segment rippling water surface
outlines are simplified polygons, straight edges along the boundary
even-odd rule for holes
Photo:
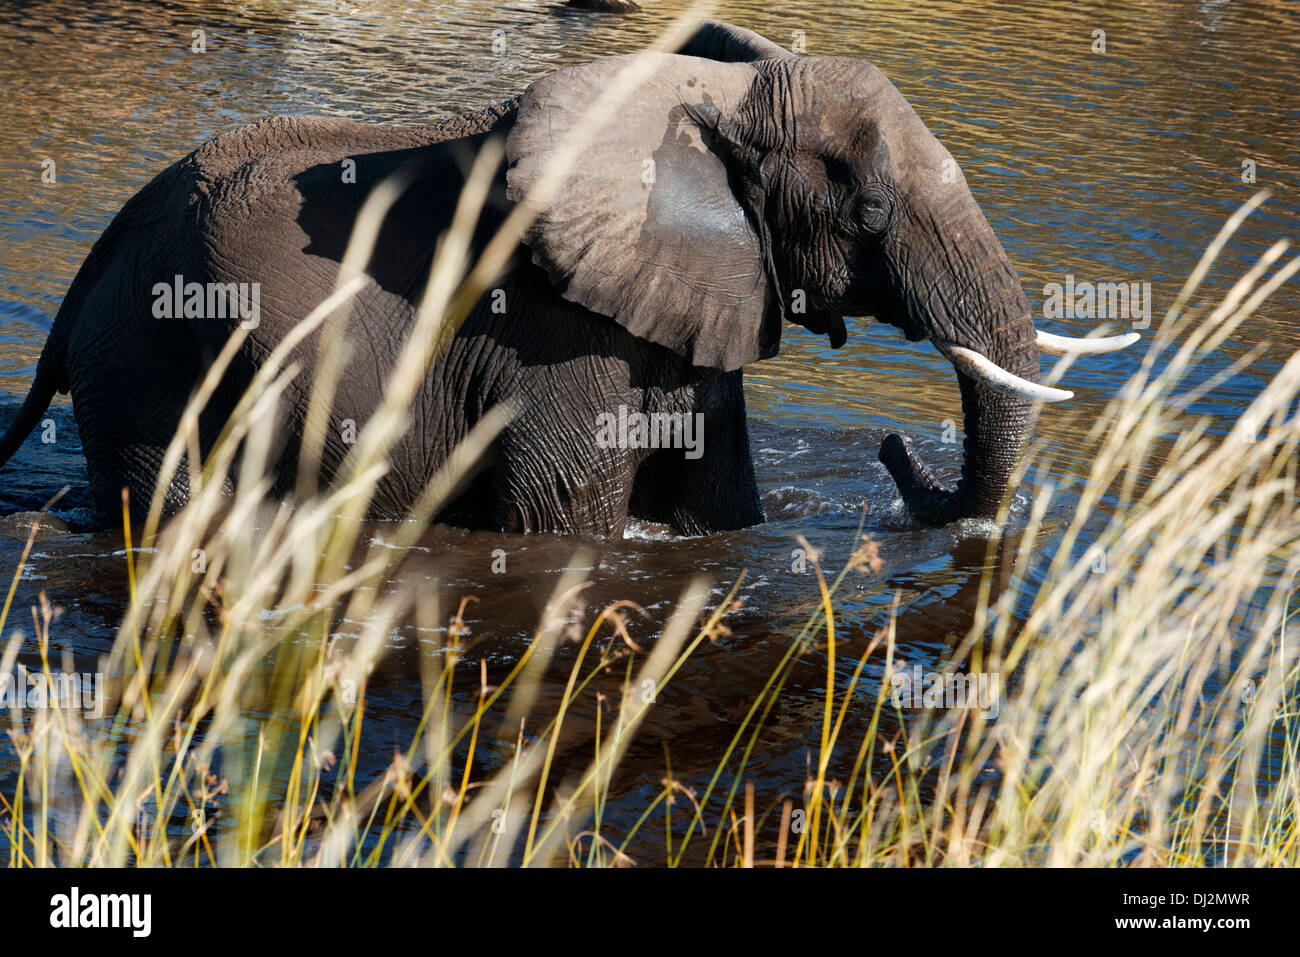
[[[1209,276],[1206,295],[1220,293],[1277,238],[1297,235],[1295,203],[1300,156],[1300,13],[1288,1],[1079,3],[1064,8],[981,3],[815,2],[723,2],[717,15],[788,45],[801,35],[809,53],[870,59],[885,71],[955,156],[1038,308],[1046,285],[1071,273],[1084,280],[1151,282],[1156,322],[1220,225],[1259,186],[1273,186],[1276,196],[1241,232]],[[0,3],[0,420],[7,423],[20,404],[60,300],[89,247],[124,201],[161,169],[210,137],[269,114],[312,113],[380,122],[419,123],[505,99],[544,73],[603,55],[637,50],[684,4],[646,2],[643,15],[624,18],[557,9],[550,3],[356,2],[189,3]],[[791,571],[799,534],[836,562],[852,549],[860,522],[881,543],[882,569],[847,579],[838,607],[844,641],[858,648],[898,603],[902,654],[938,666],[967,627],[986,553],[980,528],[916,529],[907,522],[876,452],[885,430],[911,434],[936,470],[955,472],[961,446],[941,442],[946,421],[961,419],[956,382],[948,364],[927,344],[909,344],[890,328],[854,319],[843,349],[790,326],[778,357],[746,373],[753,442],[767,525],[703,539],[661,540],[648,533],[615,543],[585,543],[593,570],[587,605],[631,598],[661,620],[691,576],[703,572],[724,590],[745,570],[744,607],[730,638],[704,650],[655,710],[644,749],[633,754],[614,813],[638,813],[664,773],[661,739],[670,743],[675,772],[689,780],[713,762],[816,599],[811,577]],[[514,657],[577,544],[573,539],[517,538],[434,529],[408,574],[449,612],[463,594],[478,596],[469,621],[495,666]],[[109,646],[125,593],[122,543],[110,535],[52,530],[43,535],[16,597],[21,610],[44,588],[65,610],[56,635],[86,662]],[[1057,515],[1064,514],[1093,454],[1085,436],[1107,400],[1137,367],[1139,352],[1078,362],[1068,376],[1076,401],[1047,411],[1038,429],[1054,455],[1051,478],[1065,489]],[[1223,431],[1300,343],[1295,283],[1275,295],[1210,362],[1217,372],[1263,342],[1266,351],[1197,405]],[[60,396],[52,411],[60,441],[28,445],[0,475],[0,516],[35,508],[66,483],[73,487],[61,515],[74,529],[86,499],[84,467],[68,400]],[[792,682],[759,763],[762,807],[799,792],[820,719],[819,674],[815,666]],[[380,766],[418,708],[418,639],[400,634],[371,700]],[[21,521],[0,517],[0,568],[12,569],[27,531]],[[1081,336],[1094,324],[1087,320],[1043,320],[1043,329]],[[496,547],[510,554],[509,576],[488,573]],[[190,31],[207,33],[207,53],[189,53]],[[1094,29],[1106,30],[1107,54],[1090,53]],[[57,186],[40,183],[45,159],[57,163]],[[1242,161],[1256,164],[1258,185],[1242,183]],[[507,38],[504,55],[491,49],[498,29]],[[12,757],[0,750],[0,776]]]

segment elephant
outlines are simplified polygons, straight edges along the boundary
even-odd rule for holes
[[[639,12],[641,8],[634,0],[566,0],[566,5],[570,7],[600,12],[619,13],[628,13]]]
[[[964,458],[956,485],[943,486],[897,433],[886,436],[878,452],[914,521],[930,526],[997,515],[1039,401],[1070,397],[1038,382],[1041,352],[1095,353],[1125,346],[1136,336],[1068,340],[1037,331],[1018,276],[952,158],[881,70],[857,59],[796,55],[748,30],[708,20],[676,52],[617,55],[552,72],[506,102],[425,126],[383,126],[333,118],[271,117],[218,137],[163,171],[126,203],[90,251],[56,314],[29,395],[0,442],[0,465],[25,441],[56,392],[72,394],[96,514],[106,523],[121,515],[122,489],[136,502],[152,500],[161,460],[187,401],[240,320],[239,315],[158,317],[158,289],[249,283],[258,295],[259,318],[200,418],[199,439],[205,455],[262,361],[332,288],[357,214],[370,190],[400,171],[409,185],[385,219],[342,335],[353,351],[333,401],[322,463],[326,479],[336,475],[350,447],[338,437],[345,422],[363,423],[376,408],[475,154],[492,137],[504,141],[504,156],[471,243],[479,250],[534,185],[595,96],[631,64],[648,71],[623,112],[588,140],[561,187],[533,219],[506,270],[472,310],[428,371],[370,508],[373,519],[402,517],[471,428],[499,403],[512,402],[516,414],[494,440],[485,461],[438,517],[468,528],[619,536],[633,517],[691,536],[745,527],[764,521],[749,444],[742,376],[746,364],[775,356],[787,321],[841,346],[848,336],[844,316],[871,316],[895,326],[911,341],[930,340],[957,368],[964,419]],[[286,396],[273,496],[293,493],[315,359],[324,335],[319,329],[292,352],[301,367]],[[188,492],[184,468],[162,492],[168,512],[184,506]],[[644,442],[646,420],[688,427],[665,442]]]

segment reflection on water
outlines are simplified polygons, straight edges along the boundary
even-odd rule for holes
[[[847,4],[813,0],[781,9],[760,2],[724,2],[718,15],[787,45],[801,35],[809,53],[871,59],[895,82],[958,161],[1038,307],[1046,283],[1080,280],[1151,283],[1156,321],[1220,224],[1258,186],[1274,187],[1275,197],[1241,232],[1207,280],[1213,296],[1280,236],[1296,235],[1300,17],[1290,2],[1077,4],[1061,7],[894,2]],[[313,113],[382,122],[419,123],[506,98],[547,71],[641,46],[683,5],[668,1],[637,17],[595,16],[542,3],[435,2],[406,5],[354,2],[0,4],[0,422],[16,411],[63,293],[91,244],[123,202],[160,169],[215,134],[272,113]],[[909,526],[875,454],[885,429],[912,434],[930,463],[955,471],[961,446],[941,442],[945,421],[960,418],[955,378],[936,352],[885,327],[854,319],[842,350],[791,326],[778,359],[749,368],[748,389],[756,461],[768,524],[706,539],[666,541],[647,533],[618,543],[598,543],[588,606],[632,598],[659,622],[692,574],[705,572],[723,592],[745,569],[744,608],[730,639],[710,647],[684,672],[655,714],[624,781],[625,807],[638,810],[662,773],[662,737],[681,777],[705,770],[784,650],[793,626],[814,606],[815,591],[792,557],[801,533],[836,564],[852,550],[860,524],[881,542],[882,569],[847,579],[839,605],[847,645],[864,642],[898,601],[901,643],[909,660],[939,664],[969,623],[975,587],[986,560],[979,529],[918,530]],[[447,613],[465,592],[479,596],[469,623],[494,663],[515,653],[576,543],[562,539],[515,539],[436,528],[409,571]],[[17,598],[20,609],[43,587],[66,609],[57,633],[87,661],[108,647],[123,593],[122,546],[111,537],[63,531],[40,540]],[[1268,349],[1193,407],[1228,424],[1300,343],[1294,283],[1252,316],[1207,368],[1223,370],[1261,342]],[[1086,431],[1141,358],[1133,352],[1076,364],[1067,378],[1077,400],[1047,413],[1038,428],[1055,454],[1054,481],[1076,487],[1090,458]],[[28,445],[0,476],[0,514],[35,508],[65,483],[74,486],[60,513],[75,524],[86,482],[69,405],[60,397],[51,413],[58,442]],[[761,756],[762,807],[800,790],[818,708],[817,667],[792,680]],[[419,635],[399,636],[370,713],[397,729],[411,710]],[[27,531],[20,516],[0,520],[0,567],[12,568]],[[1093,323],[1065,318],[1039,323],[1050,331],[1083,335]],[[510,554],[508,583],[487,573],[495,547]],[[1098,28],[1106,33],[1106,54],[1090,51]],[[206,52],[190,52],[196,29],[204,30]],[[41,183],[46,160],[55,163],[57,183]],[[1241,181],[1244,162],[1254,164],[1258,185]]]

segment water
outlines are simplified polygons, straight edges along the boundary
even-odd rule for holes
[[[1298,234],[1300,13],[1292,2],[1075,4],[1066,9],[954,3],[799,3],[794,13],[757,2],[722,3],[717,15],[789,46],[801,30],[809,53],[870,59],[885,71],[958,160],[1037,308],[1048,283],[1066,279],[1150,282],[1156,322],[1225,218],[1261,185],[1276,197],[1247,223],[1207,280],[1207,297],[1220,293],[1277,238]],[[669,1],[628,19],[560,10],[547,3],[126,3],[87,5],[0,2],[0,423],[17,412],[62,296],[91,244],[124,201],[162,168],[214,135],[270,114],[309,113],[395,123],[421,123],[507,98],[547,71],[640,47],[684,4]],[[897,601],[901,655],[940,668],[969,623],[986,552],[980,527],[921,530],[910,525],[875,451],[887,430],[911,435],[935,470],[954,475],[961,449],[940,439],[961,410],[952,369],[928,344],[909,344],[891,328],[854,319],[844,348],[788,326],[779,357],[746,370],[752,436],[767,525],[708,538],[667,540],[644,528],[623,541],[600,543],[431,530],[408,572],[447,615],[473,593],[467,621],[495,669],[516,657],[552,587],[580,543],[595,555],[587,607],[630,598],[652,614],[633,634],[652,636],[691,577],[707,574],[719,595],[744,571],[743,609],[729,638],[704,648],[656,707],[620,781],[612,816],[636,815],[657,790],[667,741],[676,776],[691,783],[710,768],[817,598],[812,576],[794,571],[801,534],[837,566],[852,549],[860,526],[880,542],[881,569],[849,576],[836,604],[845,658],[853,662]],[[86,671],[110,643],[123,600],[125,572],[120,540],[111,535],[53,530],[42,535],[16,596],[17,623],[43,588],[64,611],[54,633]],[[56,511],[74,530],[87,502],[85,472],[68,399],[59,397],[51,410],[57,442],[30,440],[0,476],[0,566],[12,570],[28,530],[16,513],[36,508],[66,483],[73,488]],[[1264,354],[1195,405],[1222,433],[1300,343],[1297,285],[1291,282],[1259,310],[1205,367],[1218,372],[1263,342]],[[1067,379],[1077,399],[1047,412],[1038,429],[1054,458],[1051,479],[1066,490],[1056,515],[1065,514],[1092,456],[1086,432],[1141,358],[1132,351],[1076,364]],[[754,769],[760,811],[800,793],[820,721],[821,672],[815,662],[790,681]],[[399,635],[371,693],[375,767],[381,767],[417,708],[418,639]],[[1091,320],[1040,320],[1048,331],[1082,336]],[[491,575],[492,552],[507,551],[509,574]],[[206,30],[206,53],[191,53],[192,29]],[[45,159],[57,164],[57,185],[40,182]],[[1097,28],[1106,32],[1107,54],[1090,52]],[[1244,160],[1254,162],[1258,184],[1242,183]],[[492,52],[497,30],[505,30],[506,53]],[[0,777],[12,756],[0,750]]]

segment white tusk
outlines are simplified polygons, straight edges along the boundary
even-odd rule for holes
[[[1073,398],[1073,393],[1031,382],[1006,371],[978,352],[948,343],[941,343],[938,347],[952,362],[956,368],[992,389],[1004,393],[1047,402],[1058,402]]]
[[[1095,338],[1076,338],[1060,336],[1037,331],[1037,344],[1041,352],[1054,355],[1071,355],[1088,356],[1108,353],[1126,348],[1142,338],[1138,333],[1129,333],[1115,336]]]

